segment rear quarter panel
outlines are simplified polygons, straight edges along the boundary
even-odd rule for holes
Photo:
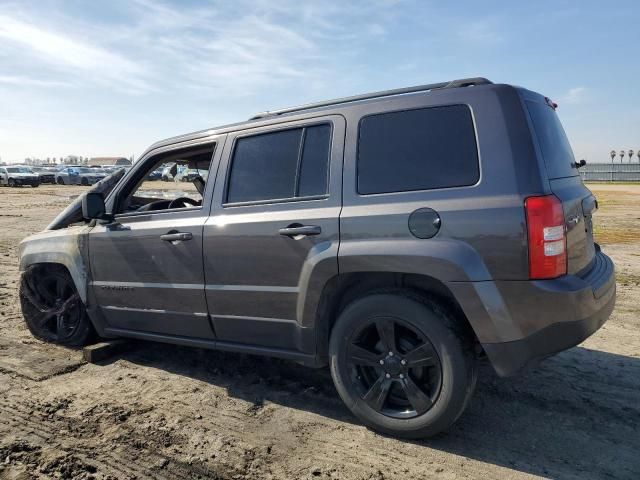
[[[489,85],[436,91],[357,106],[349,111],[345,155],[344,184],[344,205],[341,217],[341,241],[339,260],[341,273],[375,266],[380,272],[403,267],[446,281],[518,280],[528,278],[528,265],[524,208],[524,197],[543,191],[540,171],[518,95],[513,87],[502,85]],[[357,191],[357,146],[359,121],[364,116],[378,113],[436,106],[467,104],[473,116],[480,167],[480,180],[473,186],[368,195],[360,195]],[[417,240],[408,229],[408,217],[414,210],[425,207],[432,208],[440,214],[442,227],[433,239]],[[382,260],[376,251],[394,252],[402,242],[406,242],[406,252],[395,261]],[[366,259],[365,249],[359,248],[363,241],[369,243],[370,258]],[[426,260],[417,262],[408,252]]]

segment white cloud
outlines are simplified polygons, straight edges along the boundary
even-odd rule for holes
[[[586,87],[580,86],[569,89],[566,94],[561,97],[561,100],[569,104],[580,104],[584,102],[588,97],[589,91]]]
[[[45,29],[35,24],[26,22],[6,15],[0,15],[0,37],[11,44],[24,54],[37,57],[40,63],[53,67],[64,73],[81,74],[100,83],[111,83],[133,92],[145,92],[153,89],[150,83],[144,79],[144,75],[137,64],[122,55],[66,34]]]
[[[21,87],[69,87],[73,86],[73,83],[69,82],[53,80],[39,79],[16,75],[0,75],[0,84],[3,84]]]
[[[148,0],[120,3],[116,0],[113,9],[123,14],[121,21],[114,24],[83,15],[72,15],[58,12],[47,16],[32,6],[18,3],[0,14],[0,51],[12,59],[17,71],[1,71],[7,78],[0,82],[16,84],[24,77],[23,85],[42,86],[71,83],[77,86],[104,87],[120,92],[143,94],[156,92],[169,93],[190,89],[217,95],[244,95],[275,86],[285,89],[304,80],[316,86],[336,80],[333,66],[345,60],[355,69],[354,61],[365,61],[354,52],[369,39],[386,34],[388,22],[397,6],[395,1],[377,0],[368,6],[325,2],[319,4],[286,0],[277,3],[267,0],[241,0],[231,3],[210,3],[191,6]]]

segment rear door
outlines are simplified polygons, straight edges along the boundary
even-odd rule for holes
[[[575,165],[575,159],[570,145],[563,128],[553,106],[545,97],[527,92],[525,96],[525,103],[536,139],[538,157],[543,160],[552,192],[562,201],[567,235],[567,274],[577,274],[589,267],[595,255],[595,248],[593,237],[592,216],[598,206],[596,200],[591,192],[584,184]]]
[[[313,350],[312,329],[306,329],[301,320],[301,305],[307,296],[318,294],[325,280],[338,273],[339,218],[341,206],[341,179],[345,122],[341,116],[325,116],[303,121],[291,122],[229,134],[216,183],[211,216],[204,225],[204,262],[207,302],[218,341],[300,351]],[[318,285],[313,282],[320,270],[323,276]]]

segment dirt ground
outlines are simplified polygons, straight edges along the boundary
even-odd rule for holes
[[[134,344],[130,350],[98,365],[83,363],[81,353],[33,340],[24,326],[17,298],[17,244],[22,238],[43,228],[83,187],[0,188],[0,479],[56,478],[137,479],[211,478],[216,479],[415,479],[494,478],[515,479],[541,477],[577,479],[592,478],[640,479],[640,185],[591,185],[601,204],[595,220],[597,238],[618,266],[618,306],[606,326],[581,345],[543,362],[539,367],[514,378],[500,379],[484,364],[471,407],[448,433],[427,441],[402,441],[378,435],[359,425],[342,404],[326,370],[312,370],[284,361],[149,343]]]

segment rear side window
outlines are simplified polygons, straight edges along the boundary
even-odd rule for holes
[[[327,194],[327,187],[331,133],[330,125],[325,124],[262,134],[238,139],[233,154],[227,189],[227,203],[262,201],[320,196]]]
[[[559,178],[579,175],[577,169],[573,168],[575,158],[568,140],[560,121],[555,111],[549,106],[544,103],[526,100],[526,103],[533,125],[549,178]]]
[[[479,166],[474,127],[469,107],[462,105],[453,105],[373,115],[363,118],[360,123],[358,151],[358,193],[364,194],[386,193],[474,185],[479,179]]]

